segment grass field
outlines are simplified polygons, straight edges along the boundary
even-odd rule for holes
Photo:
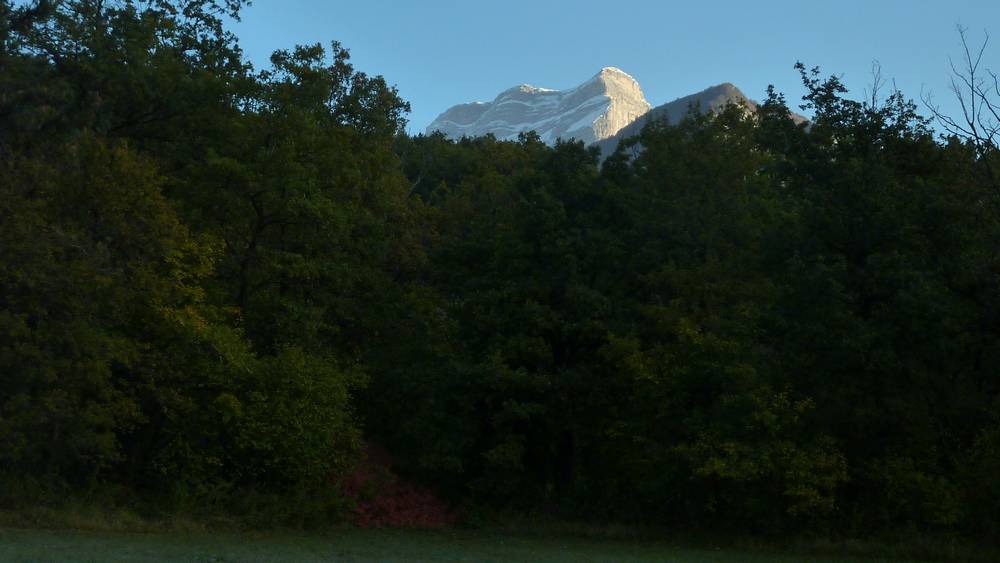
[[[836,562],[859,561],[889,561],[889,559],[845,559],[803,554],[794,555],[707,548],[682,548],[658,543],[602,540],[514,537],[494,532],[432,532],[342,529],[325,534],[297,535],[292,534],[268,535],[154,533],[144,534],[8,529],[0,528],[0,561],[44,562],[119,561],[137,562],[156,561],[210,562],[351,561],[528,561],[533,562],[626,561],[749,563],[769,561],[789,562],[798,561]]]

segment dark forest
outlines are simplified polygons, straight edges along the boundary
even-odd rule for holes
[[[392,474],[446,504],[450,514],[545,514],[557,518],[763,534],[864,535],[895,532],[951,534],[987,542],[1000,542],[1000,161],[994,136],[932,122],[904,93],[889,90],[855,101],[837,76],[797,64],[806,96],[793,104],[771,89],[756,109],[732,105],[708,116],[696,110],[678,123],[654,122],[606,159],[577,141],[547,146],[531,133],[515,141],[406,134],[407,104],[387,79],[357,70],[341,44],[299,46],[274,53],[267,69],[252,68],[224,23],[242,7],[239,0],[0,2],[0,506],[12,508],[73,498],[175,511],[266,512],[281,523],[349,521],[364,497],[348,484],[374,449],[391,458]],[[801,104],[810,122],[792,121]]]

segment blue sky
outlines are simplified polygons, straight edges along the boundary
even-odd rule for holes
[[[248,57],[259,67],[266,65],[270,51],[299,44],[338,40],[351,51],[353,65],[369,74],[382,74],[411,103],[410,130],[417,133],[449,106],[468,101],[489,101],[502,90],[521,83],[559,89],[571,87],[591,77],[603,66],[616,66],[636,77],[653,106],[725,81],[733,82],[753,99],[763,98],[767,84],[774,84],[795,107],[803,92],[793,65],[797,60],[841,76],[859,99],[870,82],[873,60],[880,62],[884,78],[894,81],[905,94],[919,101],[921,90],[933,92],[945,111],[956,111],[948,86],[948,57],[962,54],[955,25],[967,26],[971,41],[979,43],[987,30],[995,35],[984,60],[1000,72],[1000,0],[874,0],[738,2],[715,0],[710,2],[553,0],[458,1],[352,0],[255,0],[234,28]]]

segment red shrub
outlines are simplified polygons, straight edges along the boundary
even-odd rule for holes
[[[391,471],[390,458],[384,451],[374,446],[368,446],[365,459],[355,471],[341,481],[342,492],[355,503],[351,515],[352,522],[361,527],[387,527],[432,528],[447,526],[454,523],[454,517],[447,505],[428,490],[403,481]]]

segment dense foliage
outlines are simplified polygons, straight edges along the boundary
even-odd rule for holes
[[[956,531],[994,540],[1000,535],[1000,185],[997,151],[957,137],[938,138],[901,93],[866,103],[850,100],[840,81],[800,67],[813,122],[795,125],[783,98],[772,91],[756,112],[733,106],[712,117],[694,113],[679,124],[654,123],[604,162],[578,142],[545,146],[531,133],[514,142],[405,135],[406,104],[383,79],[356,71],[339,43],[275,52],[268,70],[253,70],[222,23],[241,9],[237,0],[73,1],[20,5],[0,0],[0,501],[7,506],[55,495],[121,490],[170,503],[234,502],[249,495],[271,495],[294,510],[343,510],[338,480],[351,475],[366,439],[392,451],[397,471],[436,490],[456,504],[591,518],[767,532]]]

